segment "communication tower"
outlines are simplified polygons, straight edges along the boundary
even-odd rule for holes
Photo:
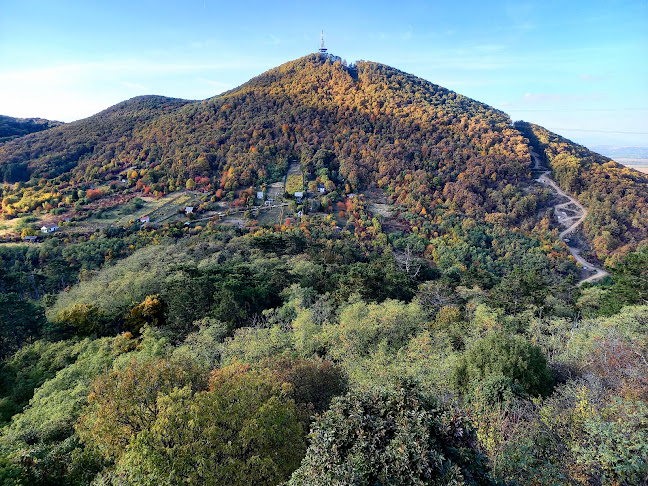
[[[326,54],[327,50],[325,47],[324,40],[324,34],[322,30],[321,35],[321,40],[319,52],[323,54]]]

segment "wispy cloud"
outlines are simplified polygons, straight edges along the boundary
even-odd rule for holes
[[[515,2],[509,2],[506,6],[505,10],[510,22],[512,29],[519,31],[526,31],[533,30],[536,24],[532,21],[536,7],[533,3]]]
[[[587,73],[584,73],[579,76],[580,79],[586,82],[598,82],[609,79],[609,76],[597,76],[591,75]]]
[[[146,90],[147,88],[141,84],[137,83],[134,83],[126,81],[120,81],[119,84],[128,88],[136,89],[141,90]]]
[[[235,87],[230,83],[219,81],[203,78],[198,78],[199,81],[219,90],[224,91],[231,89]]]
[[[62,78],[67,78],[71,75],[79,75],[87,76],[97,72],[124,73],[143,75],[152,75],[226,70],[227,71],[243,69],[248,70],[256,64],[261,68],[267,66],[269,61],[234,60],[215,63],[191,63],[133,60],[128,60],[76,63],[69,63],[42,68],[14,71],[0,72],[0,80],[14,80],[44,78],[51,80],[56,80]]]
[[[523,97],[523,101],[534,103],[569,103],[587,101],[601,100],[604,96],[602,93],[590,93],[586,95],[555,93],[526,93]]]
[[[280,45],[282,42],[281,38],[278,37],[272,34],[269,34],[264,42],[264,45],[269,45],[273,46]]]
[[[161,94],[190,99],[203,99],[236,86],[255,74],[279,63],[271,58],[243,58],[225,59],[214,62],[194,62],[177,59],[166,62],[150,59],[128,59],[85,62],[68,62],[42,67],[12,70],[0,68],[0,103],[3,113],[16,116],[35,116],[70,121],[88,116],[136,94]]]
[[[479,45],[474,45],[473,49],[480,52],[493,53],[500,52],[506,49],[506,46],[502,44],[481,44]]]
[[[407,30],[403,33],[401,35],[401,39],[404,40],[409,40],[413,38],[414,33],[412,25],[408,25],[408,26]]]

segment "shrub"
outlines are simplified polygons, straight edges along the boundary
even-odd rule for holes
[[[476,451],[474,439],[462,414],[441,409],[433,400],[421,396],[412,389],[375,388],[351,392],[345,396],[334,400],[332,406],[316,423],[310,435],[310,445],[301,466],[293,475],[289,483],[293,486],[340,485],[376,486],[387,485],[493,484],[488,476],[484,458]]]
[[[453,384],[456,390],[466,396],[477,394],[491,400],[504,399],[509,392],[521,391],[532,396],[545,395],[549,393],[553,379],[542,350],[521,336],[505,334],[499,331],[495,331],[474,343],[465,353],[456,365],[453,375]]]

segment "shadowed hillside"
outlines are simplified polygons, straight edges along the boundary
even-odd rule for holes
[[[62,125],[62,122],[47,120],[39,118],[17,118],[0,115],[0,143],[2,143],[31,133],[38,132],[54,127]]]

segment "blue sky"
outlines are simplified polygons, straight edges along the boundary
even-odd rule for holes
[[[69,121],[86,117],[120,101],[145,93],[202,100],[241,84],[254,75],[318,49],[320,30],[324,30],[329,51],[351,62],[360,59],[386,63],[506,111],[515,120],[522,119],[543,125],[573,140],[590,146],[600,144],[648,146],[648,0],[502,1],[342,1],[316,2],[180,0],[170,1],[114,0],[110,2],[78,1],[0,0],[0,114],[25,117],[34,116]]]

